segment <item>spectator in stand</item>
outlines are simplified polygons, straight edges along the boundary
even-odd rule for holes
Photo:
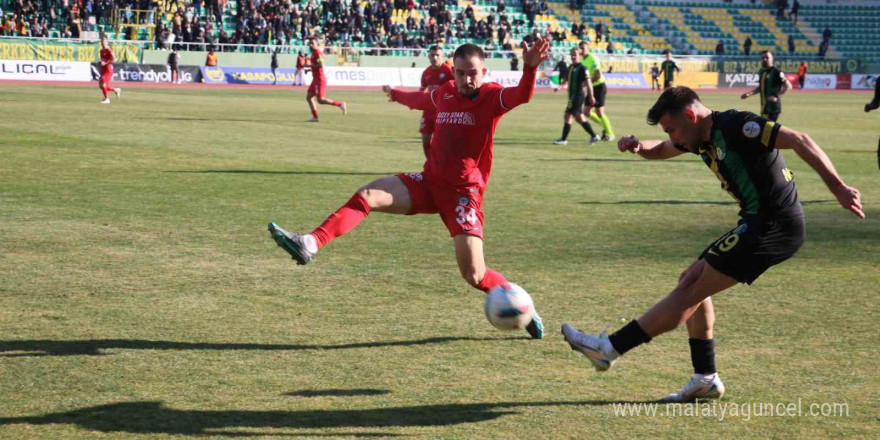
[[[795,51],[795,42],[793,36],[789,33],[787,40],[788,51],[789,55],[794,55]]]
[[[799,8],[800,8],[800,4],[798,0],[794,0],[790,11],[788,16],[789,20],[793,20],[793,24],[797,24]]]
[[[595,40],[596,44],[597,44],[602,41],[603,33],[603,24],[601,23],[597,23],[595,27]]]
[[[715,55],[718,56],[722,56],[726,53],[725,52],[723,41],[719,40],[719,41],[716,46],[715,51]]]
[[[751,51],[751,48],[753,44],[753,42],[749,35],[747,36],[743,44],[743,52],[745,56],[749,56]]]

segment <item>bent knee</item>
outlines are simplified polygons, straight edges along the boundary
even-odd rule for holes
[[[470,285],[476,288],[479,288],[479,285],[483,278],[484,274],[479,274],[475,267],[469,267],[465,268],[461,268],[461,275],[464,280]]]

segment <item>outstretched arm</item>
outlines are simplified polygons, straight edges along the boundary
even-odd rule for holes
[[[524,41],[523,59],[524,63],[523,74],[517,87],[506,88],[502,91],[501,100],[502,104],[505,109],[510,110],[521,104],[529,102],[533,94],[535,85],[536,71],[539,66],[548,55],[549,47],[549,42],[544,39],[538,39],[530,49]]]
[[[829,157],[807,134],[796,131],[783,126],[778,132],[775,146],[779,149],[792,149],[817,172],[842,207],[852,212],[860,218],[865,218],[860,199],[860,192],[856,188],[846,185],[837,172]]]
[[[400,103],[412,109],[423,110],[432,109],[436,108],[431,97],[432,91],[426,91],[406,92],[394,89],[386,85],[382,87],[382,91],[387,95],[390,101]]]
[[[618,147],[621,152],[629,151],[630,153],[637,154],[646,159],[652,160],[667,159],[683,154],[684,152],[674,146],[670,140],[661,141],[659,140],[651,140],[641,141],[636,137],[632,135],[628,135],[621,138],[618,143]]]

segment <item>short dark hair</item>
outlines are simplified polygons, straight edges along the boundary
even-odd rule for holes
[[[764,50],[760,52],[760,55],[768,54],[772,54],[772,51],[768,50]]]
[[[453,56],[454,60],[459,58],[466,59],[476,56],[481,60],[485,60],[485,54],[483,50],[478,46],[473,44],[463,44],[456,49]]]
[[[442,53],[442,48],[438,45],[433,45],[428,49],[429,53],[431,51],[441,51]]]
[[[648,125],[657,125],[662,116],[666,114],[674,116],[683,112],[686,107],[695,102],[700,102],[700,97],[691,89],[685,86],[671,87],[662,93],[652,108],[648,111],[647,118]]]

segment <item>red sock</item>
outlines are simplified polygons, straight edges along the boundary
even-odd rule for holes
[[[506,278],[501,274],[497,272],[487,268],[484,276],[480,282],[477,287],[484,292],[488,293],[488,291],[497,286],[502,284],[506,284],[507,282]]]
[[[315,109],[311,110],[311,112],[314,118],[317,119],[318,119],[318,115],[317,110],[313,110]]]
[[[337,107],[341,107],[343,103],[339,101],[332,101],[331,103],[332,105]]]
[[[108,97],[108,91],[106,87],[107,86],[105,86],[101,88],[102,93],[104,97],[104,99],[107,99]]]
[[[348,202],[331,215],[317,228],[311,233],[316,240],[319,249],[337,237],[345,234],[358,225],[370,212],[370,207],[368,203],[360,194],[356,193],[348,200]]]

